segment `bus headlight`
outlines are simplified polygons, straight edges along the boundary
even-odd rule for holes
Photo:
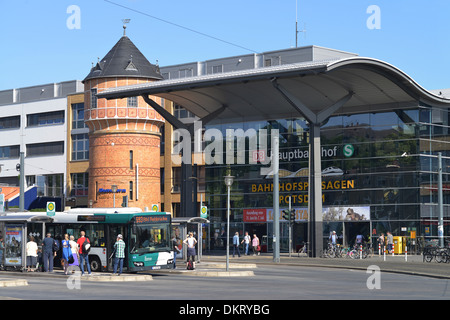
[[[142,262],[133,262],[134,266],[137,267],[143,267],[144,265],[144,263]]]

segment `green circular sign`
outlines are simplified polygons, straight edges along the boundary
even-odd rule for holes
[[[352,157],[354,153],[354,149],[353,145],[349,144],[345,144],[347,145],[344,145],[343,149],[343,153],[345,157]]]

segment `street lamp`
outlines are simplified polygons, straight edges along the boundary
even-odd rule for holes
[[[226,251],[226,270],[228,273],[229,269],[229,239],[230,211],[230,190],[234,180],[234,176],[232,176],[228,174],[228,175],[224,177],[224,181],[227,188],[228,193],[227,198],[227,239],[226,246],[227,244]]]
[[[117,185],[112,185],[111,187],[113,194],[113,206],[115,209],[115,195],[117,191],[118,188]]]

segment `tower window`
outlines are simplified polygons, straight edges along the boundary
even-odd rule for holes
[[[130,154],[129,156],[129,160],[130,170],[133,170],[133,152],[131,149],[129,153]]]
[[[127,106],[130,107],[138,107],[138,101],[136,96],[134,97],[128,97],[127,100]]]
[[[96,93],[97,95],[97,89],[95,88],[93,89],[91,89],[90,105],[91,109],[96,108],[97,108],[97,98]]]

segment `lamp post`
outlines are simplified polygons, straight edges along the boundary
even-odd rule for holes
[[[115,209],[115,195],[117,191],[118,188],[117,185],[112,185],[111,187],[113,194],[113,206]]]
[[[224,177],[224,181],[227,188],[228,193],[227,198],[227,228],[226,255],[226,270],[228,273],[229,269],[229,235],[230,215],[230,190],[234,180],[234,176],[232,176],[228,174],[228,175]]]

